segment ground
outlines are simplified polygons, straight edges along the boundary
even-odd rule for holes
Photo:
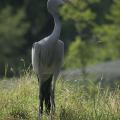
[[[116,90],[110,90],[109,88],[105,88],[103,89],[98,86],[100,85],[94,85],[91,81],[84,85],[80,85],[82,84],[78,82],[74,83],[69,81],[64,80],[61,78],[57,81],[56,88],[56,112],[53,117],[52,115],[52,120],[120,120],[120,91],[116,86]],[[7,79],[6,81],[6,78],[0,82],[0,120],[37,120],[38,118],[38,89],[37,78],[32,73],[32,75],[28,73],[18,78],[14,78],[13,80]],[[50,120],[51,116],[49,116],[44,113],[43,118],[43,120]]]

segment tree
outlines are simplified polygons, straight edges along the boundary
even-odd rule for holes
[[[103,56],[101,58],[104,60],[109,60],[116,59],[120,58],[120,53],[119,55],[120,47],[120,27],[119,29],[120,23],[120,1],[116,0],[113,0],[113,3],[110,9],[109,10],[108,14],[106,14],[106,21],[108,21],[104,24],[96,26],[94,29],[95,34],[98,40],[101,45],[99,47],[99,53],[103,53]],[[99,57],[98,55],[97,58]]]
[[[89,45],[90,43],[89,44],[86,42],[82,41],[80,37],[76,37],[75,41],[72,42],[69,47],[68,52],[65,59],[65,67],[68,68],[75,68],[79,67],[80,69],[80,67],[84,69],[86,66],[88,64],[92,62],[93,54],[92,55],[93,50],[92,52],[92,48],[91,46],[93,45]]]
[[[19,60],[18,54],[20,54],[20,50],[22,50],[22,46],[26,43],[25,42],[24,36],[29,26],[25,21],[24,23],[24,11],[22,9],[18,11],[17,12],[16,14],[12,14],[12,9],[11,7],[7,7],[3,9],[0,13],[0,66],[1,70],[0,72],[2,72],[3,74],[4,70],[5,64],[9,64],[11,67],[16,61],[18,57]]]
[[[92,50],[93,45],[91,44],[92,40],[92,35],[93,23],[96,17],[95,13],[92,10],[90,6],[95,3],[100,1],[96,0],[88,0],[84,1],[80,0],[75,0],[68,4],[66,5],[62,8],[61,13],[63,16],[65,21],[69,21],[71,20],[74,24],[77,32],[77,36],[79,37],[75,37],[75,39],[70,45],[68,49],[68,53],[66,53],[65,63],[65,67],[68,68],[75,68],[82,67],[83,71],[84,71],[87,64],[91,63],[91,59],[93,58],[93,48]],[[72,28],[69,25],[70,29]]]
[[[78,33],[81,37],[82,39],[86,39],[90,37],[89,36],[91,33],[91,29],[93,25],[93,22],[95,18],[95,14],[93,13],[91,7],[90,9],[90,4],[93,4],[97,2],[99,0],[88,0],[84,1],[80,0],[76,0],[72,1],[70,4],[66,4],[65,7],[64,5],[61,11],[61,15],[62,14],[65,21],[69,21],[71,20],[74,24]]]

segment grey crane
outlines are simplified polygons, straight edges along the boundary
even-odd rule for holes
[[[39,87],[39,116],[40,118],[43,112],[43,101],[45,101],[45,105],[46,111],[49,115],[50,111],[52,111],[52,113],[55,109],[54,92],[55,88],[55,83],[58,77],[61,67],[63,63],[64,53],[64,43],[60,40],[59,40],[61,29],[61,23],[59,18],[58,9],[59,5],[61,5],[65,2],[62,0],[48,0],[47,5],[48,10],[51,15],[53,16],[55,24],[53,32],[50,35],[43,39],[39,41],[34,43],[32,49],[32,63],[33,69],[37,75],[38,79]]]

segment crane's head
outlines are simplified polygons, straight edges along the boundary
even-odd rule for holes
[[[48,10],[55,10],[60,6],[64,4],[67,0],[48,0],[47,6],[48,8]]]

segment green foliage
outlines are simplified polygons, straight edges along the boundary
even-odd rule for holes
[[[95,28],[95,32],[97,37],[99,40],[99,44],[101,44],[101,46],[99,46],[99,52],[101,53],[100,55],[101,59],[105,60],[109,60],[116,59],[120,57],[119,52],[120,44],[119,40],[120,42],[119,33],[120,35],[119,28],[117,26],[111,25],[105,25],[103,26],[99,27],[101,26],[99,26]],[[98,59],[99,56],[96,55]]]
[[[90,41],[91,41],[92,30],[93,22],[96,16],[95,14],[89,6],[99,2],[98,0],[90,0],[86,1],[78,0],[74,0],[76,1],[71,1],[71,3],[64,6],[63,7],[61,11],[61,13],[66,21],[71,20],[74,22],[76,29],[77,32],[79,37],[75,37],[75,41],[73,41],[70,45],[68,49],[68,51],[66,55],[65,62],[65,67],[68,68],[76,68],[82,67],[82,68],[86,67],[87,64],[91,63],[94,55],[93,54],[93,48],[94,44],[92,45]]]
[[[67,4],[64,6],[63,7],[61,11],[61,15],[62,14],[64,19],[66,20],[70,20],[74,21],[77,31],[81,31],[87,27],[89,25],[87,24],[92,24],[93,19],[94,21],[95,15],[91,10],[89,7],[90,2],[91,4],[96,2],[96,0],[91,0],[85,1],[79,0],[75,0],[70,3],[72,4]]]
[[[76,39],[76,41],[71,43],[70,47],[69,48],[67,56],[66,54],[65,63],[65,67],[71,67],[69,68],[73,67],[71,68],[77,68],[75,67],[80,66],[80,61],[78,55],[79,55],[79,51],[78,51],[80,44],[80,39]],[[77,58],[79,59],[76,59]]]
[[[94,28],[94,32],[96,36],[97,37],[99,42],[100,42],[101,46],[99,46],[100,53],[103,53],[104,51],[104,55],[101,58],[104,60],[109,60],[116,59],[120,58],[119,52],[120,50],[120,27],[119,29],[120,23],[120,13],[119,15],[120,11],[119,13],[120,9],[120,2],[116,0],[114,0],[114,2],[111,7],[110,12],[110,13],[106,15],[106,19],[110,22],[105,24],[104,24],[100,26],[95,26]]]
[[[113,0],[113,3],[110,10],[110,14],[108,15],[107,16],[108,19],[112,21],[114,22],[112,23],[119,24],[120,24],[120,1],[116,0]]]
[[[82,67],[82,68],[86,67],[86,65],[91,63],[93,58],[93,50],[91,46],[91,43],[89,43],[89,44],[83,41],[82,41],[80,37],[76,37],[76,40],[72,42],[70,46],[69,47],[68,52],[65,59],[65,67],[68,68],[77,68]]]
[[[41,30],[45,27],[46,27],[46,25],[49,19],[48,18],[47,14],[47,10],[46,6],[47,0],[41,1],[43,0],[39,1],[41,0],[33,0],[35,1],[31,0],[26,0],[24,4],[23,5],[25,9],[26,7],[26,16],[30,24],[30,28],[31,27],[29,30],[31,38],[32,37],[34,37],[32,40],[33,43],[35,40],[35,38],[38,38],[39,40],[40,36],[37,34],[40,34]],[[27,41],[31,43],[29,40]],[[43,34],[45,34],[44,32]]]
[[[86,1],[76,0],[71,2],[69,5],[65,5],[63,8],[61,12],[63,16],[66,21],[71,20],[74,22],[77,32],[80,37],[80,41],[75,39],[70,45],[67,52],[65,62],[65,67],[68,68],[84,67],[88,64],[111,60],[115,59],[119,59],[120,57],[119,50],[120,52],[120,35],[119,37],[120,31],[120,27],[119,29],[120,23],[120,11],[120,2],[116,0],[113,0],[113,4],[111,1],[105,1],[107,2],[101,1],[91,0]],[[99,11],[100,8],[103,8],[104,12],[105,13]],[[104,7],[109,3],[108,7]],[[101,19],[102,22],[101,22],[97,19]],[[104,18],[100,18],[100,16],[103,17]],[[103,5],[104,3],[104,6],[100,6]]]
[[[25,18],[24,11],[22,9],[13,14],[12,12],[12,8],[11,7],[7,7],[3,9],[0,13],[0,59],[1,57],[0,62],[0,64],[4,64],[2,65],[8,64],[10,64],[14,61],[12,61],[19,53],[22,45],[23,46],[25,43],[24,36],[28,28],[28,24],[25,22],[24,21],[24,16]],[[1,69],[3,69],[2,67]]]
[[[39,40],[44,37],[49,33],[50,26],[49,30],[47,27],[49,26],[47,24],[49,20],[50,16],[48,16],[46,5],[47,0],[42,1],[40,0],[25,0],[27,1],[22,0],[18,1],[14,0],[10,0],[6,1],[2,0],[0,2],[0,59],[0,77],[2,76],[3,78],[6,64],[8,65],[8,71],[10,71],[11,66],[12,68],[16,68],[15,72],[16,74],[14,75],[18,75],[17,71],[18,71],[19,68],[22,68],[20,63],[20,59],[22,58],[26,60],[25,61],[27,65],[31,63],[30,56],[31,47],[34,42]],[[9,72],[9,76],[11,76],[11,72]],[[45,31],[47,30],[48,32]]]

